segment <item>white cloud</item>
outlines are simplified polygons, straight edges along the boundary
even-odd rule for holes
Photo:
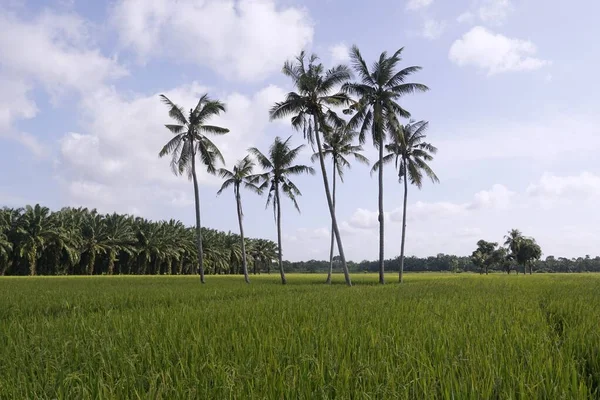
[[[421,34],[425,38],[431,40],[437,39],[442,35],[446,28],[446,23],[432,19],[428,19],[424,22]]]
[[[128,72],[114,60],[103,56],[98,49],[94,48],[90,36],[89,28],[84,20],[75,15],[44,12],[31,21],[22,21],[9,14],[0,15],[0,52],[2,56],[0,63],[6,73],[33,82],[42,84],[46,90],[56,95],[70,88],[83,92],[97,88],[107,80],[122,77]]]
[[[312,41],[313,27],[307,12],[302,8],[278,6],[274,0],[180,0],[174,4],[171,0],[119,0],[112,10],[112,19],[117,27],[122,45],[133,49],[142,60],[156,55],[208,66],[227,77],[232,77],[244,80],[256,80],[264,78],[270,72],[278,71],[285,60],[295,55]]]
[[[35,16],[30,20],[23,20],[4,10],[0,15],[0,55],[0,84],[3,94],[0,104],[0,135],[18,141],[38,156],[44,154],[45,150],[39,139],[28,133],[18,131],[14,126],[17,121],[34,118],[38,113],[38,107],[31,97],[31,92],[39,86],[43,87],[52,97],[55,105],[63,92],[70,91],[85,93],[101,86],[105,81],[123,76],[128,72],[115,61],[102,55],[90,39],[89,27],[83,19],[71,14],[59,14],[47,11]]]
[[[546,173],[542,176],[539,182],[530,185],[527,189],[527,194],[535,197],[552,199],[555,198],[565,198],[582,200],[585,198],[596,197],[600,197],[600,176],[589,172],[583,171],[579,175],[571,176],[557,176],[552,174]]]
[[[478,16],[483,22],[488,23],[495,25],[499,25],[503,23],[509,14],[515,10],[510,0],[484,0],[478,11]]]
[[[104,89],[93,93],[84,99],[81,106],[85,121],[83,133],[67,133],[60,142],[60,159],[57,167],[63,183],[78,182],[78,186],[69,190],[72,201],[95,205],[105,203],[111,205],[118,204],[121,210],[128,209],[140,203],[140,198],[156,200],[161,204],[180,206],[191,204],[192,200],[189,194],[189,184],[185,178],[174,176],[169,167],[169,157],[159,158],[157,153],[172,135],[163,125],[170,122],[166,106],[162,104],[157,93],[147,96],[126,97],[111,89]],[[227,163],[231,165],[245,154],[247,148],[258,144],[268,123],[268,108],[277,100],[283,98],[284,91],[273,85],[263,88],[251,97],[236,93],[220,96],[227,106],[227,113],[212,120],[213,124],[229,128],[231,132],[213,140],[222,151]],[[206,88],[196,82],[164,92],[170,99],[186,109],[196,104],[199,97],[206,92]],[[199,183],[214,185],[219,179],[207,174],[202,168],[198,167]],[[94,197],[94,191],[102,191],[106,196]]]
[[[330,47],[329,50],[331,57],[331,62],[333,65],[344,64],[348,63],[350,59],[349,54],[349,50],[348,46],[344,43],[339,43]]]
[[[537,51],[536,47],[532,42],[513,38],[509,38],[500,34],[495,34],[483,27],[478,26],[473,28],[452,44],[449,53],[449,60],[460,66],[474,66],[486,71],[489,76],[499,73],[536,70],[550,63],[548,61],[534,57]]]
[[[469,206],[470,209],[504,209],[508,208],[515,193],[509,190],[504,185],[498,184],[494,184],[491,190],[484,190],[475,194],[473,202]]]
[[[348,223],[350,227],[354,228],[363,229],[372,229],[378,226],[378,212],[360,208],[358,208],[353,214],[350,219]]]
[[[433,2],[433,0],[409,0],[406,6],[406,9],[411,10],[417,10],[426,8],[430,6]]]

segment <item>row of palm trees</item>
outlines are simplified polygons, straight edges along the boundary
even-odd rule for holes
[[[424,121],[400,124],[402,118],[408,119],[412,115],[398,103],[407,94],[428,91],[427,86],[406,81],[410,75],[420,70],[417,66],[400,69],[402,48],[390,56],[384,51],[370,69],[355,45],[350,52],[351,66],[338,65],[326,70],[316,55],[307,56],[303,51],[294,60],[285,62],[281,72],[292,80],[295,89],[274,105],[269,112],[271,120],[289,118],[293,128],[303,133],[304,138],[315,152],[313,160],[319,162],[327,203],[331,218],[330,272],[326,281],[330,283],[335,244],[347,286],[351,282],[335,210],[335,191],[337,175],[342,179],[343,169],[351,165],[346,157],[353,156],[358,162],[369,163],[361,153],[368,135],[379,152],[372,171],[378,171],[379,245],[379,282],[384,284],[384,242],[383,165],[394,160],[400,182],[404,182],[404,219],[402,231],[401,256],[403,262],[406,225],[406,213],[408,181],[420,188],[425,174],[435,183],[439,180],[428,164],[438,149],[424,141],[428,124]],[[275,138],[266,155],[256,148],[249,149],[249,155],[237,163],[233,170],[218,169],[215,164],[224,162],[222,154],[208,136],[227,134],[228,129],[208,124],[209,119],[226,111],[225,105],[204,95],[189,113],[162,94],[162,99],[169,108],[169,116],[177,123],[165,126],[175,135],[160,151],[159,156],[171,155],[171,169],[177,174],[185,173],[193,180],[195,196],[197,243],[199,257],[198,271],[204,284],[203,243],[201,227],[199,193],[196,172],[196,156],[209,173],[220,175],[225,181],[219,193],[231,185],[234,189],[241,240],[244,244],[240,187],[245,187],[260,194],[267,193],[267,207],[272,203],[277,227],[279,267],[282,283],[286,283],[282,260],[281,227],[281,195],[288,197],[299,210],[296,198],[302,194],[290,178],[295,175],[315,172],[312,167],[294,164],[302,146],[292,148],[289,139]],[[325,163],[326,156],[331,156],[333,164],[331,186]],[[248,283],[247,264],[243,262],[245,279]],[[263,172],[254,173],[256,164],[262,168]],[[402,283],[403,272],[401,267],[399,278]],[[355,72],[359,80],[352,81]]]
[[[195,274],[198,257],[196,242],[197,236],[195,230],[186,227],[179,221],[174,220],[154,222],[128,215],[112,214],[106,215],[84,208],[66,208],[53,213],[46,207],[36,205],[23,208],[4,208],[0,210],[0,275],[9,275],[120,274]],[[253,265],[254,273],[271,269],[272,262],[276,259],[277,247],[274,242],[262,239],[246,239],[240,242],[240,235],[202,228],[203,258],[208,272],[216,274],[241,274],[242,257]]]

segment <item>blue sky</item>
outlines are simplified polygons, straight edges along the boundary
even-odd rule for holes
[[[171,174],[167,161],[156,156],[171,135],[162,125],[170,120],[157,95],[164,93],[179,104],[190,108],[205,91],[227,103],[229,112],[214,122],[231,129],[231,133],[218,140],[229,167],[251,146],[266,149],[275,136],[296,135],[293,143],[302,144],[302,137],[291,130],[287,121],[269,122],[267,110],[291,89],[290,82],[279,72],[283,62],[303,49],[317,53],[327,66],[347,60],[347,47],[356,43],[369,61],[383,51],[405,47],[403,64],[424,67],[413,79],[430,87],[432,91],[404,98],[403,104],[416,118],[430,121],[429,140],[440,149],[433,166],[442,183],[409,191],[407,253],[422,256],[440,253],[470,254],[479,238],[498,242],[511,227],[537,238],[545,255],[568,256],[598,255],[600,217],[595,209],[600,199],[600,172],[596,154],[600,148],[597,69],[600,53],[594,42],[600,31],[595,19],[600,13],[598,1],[492,0],[380,0],[373,2],[327,0],[314,1],[270,0],[119,0],[115,1],[51,0],[45,1],[3,0],[0,6],[0,149],[0,204],[12,206],[38,202],[57,210],[64,205],[93,207],[103,212],[126,212],[154,219],[178,218],[191,225],[194,220],[192,183]],[[377,185],[366,167],[356,164],[339,187],[338,214],[348,257],[356,261],[377,258]],[[283,203],[284,257],[293,260],[328,257],[328,213],[319,176],[299,178],[301,215],[288,203]],[[238,231],[232,193],[216,197],[218,179],[201,174],[202,223],[218,229]],[[401,190],[392,167],[386,171],[386,257],[399,254]],[[247,235],[277,238],[271,211],[264,208],[264,198],[244,192]],[[367,142],[365,154],[375,160],[376,154]],[[310,163],[308,148],[302,162]]]

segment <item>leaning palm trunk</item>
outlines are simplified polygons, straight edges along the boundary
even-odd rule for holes
[[[238,218],[240,232],[241,242],[242,259],[242,263],[244,278],[246,283],[250,283],[249,279],[247,263],[244,235],[242,217],[243,219],[241,203],[241,199],[239,191],[239,186],[236,191],[236,198]]]
[[[332,221],[331,236],[330,247],[329,270],[326,282],[327,284],[331,284],[333,266],[334,244],[334,230],[333,223]],[[332,190],[332,200],[334,212],[335,212],[336,194],[336,161],[334,156],[333,159],[332,183],[333,181]]]
[[[281,214],[279,192],[279,188],[277,182],[275,185],[275,199],[277,211],[277,225],[278,247],[278,260],[282,284],[286,284],[287,283],[282,261],[282,251],[281,228]]]
[[[205,283],[203,261],[202,235],[201,230],[200,210],[199,197],[199,192],[195,166],[195,151],[193,151],[192,162],[192,174],[194,187],[195,201],[196,224],[197,238],[198,260],[201,283]]]
[[[339,254],[341,261],[346,283],[349,286],[351,286],[351,280],[346,262],[344,251],[335,213],[335,210],[330,190],[325,166],[323,152],[317,120],[316,116],[314,116],[315,135],[317,143],[320,164],[327,200],[332,221],[332,227],[336,237]]]
[[[384,269],[384,221],[383,198],[383,135],[381,135],[379,141],[379,169],[378,181],[379,191],[378,198],[379,214],[378,216],[379,224],[379,284],[385,284]]]
[[[407,204],[407,194],[408,190],[407,177],[407,173],[406,160],[403,160],[404,166],[404,174],[403,178],[404,182],[404,190],[403,211],[401,245],[400,263],[399,280],[400,283],[403,283],[404,257],[405,240],[406,228],[407,220],[406,222]]]

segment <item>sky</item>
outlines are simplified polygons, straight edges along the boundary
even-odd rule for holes
[[[227,103],[227,112],[211,122],[230,129],[230,134],[214,139],[223,152],[229,169],[253,145],[265,151],[276,136],[291,137],[295,146],[303,144],[303,135],[292,130],[288,120],[269,122],[268,109],[294,87],[280,71],[284,62],[303,50],[317,54],[326,67],[348,62],[348,48],[355,43],[370,64],[383,51],[393,52],[404,46],[402,66],[423,66],[412,80],[430,86],[430,92],[408,96],[400,102],[416,120],[429,120],[428,141],[440,149],[432,165],[441,183],[409,188],[407,255],[471,254],[478,239],[501,242],[508,229],[517,228],[538,241],[545,255],[572,257],[600,254],[600,215],[596,210],[600,197],[600,114],[598,108],[600,48],[593,43],[600,34],[600,2],[579,0],[373,0],[108,0],[0,0],[0,205],[13,206],[40,203],[56,210],[64,206],[86,206],[106,213],[116,211],[157,220],[174,218],[194,224],[193,187],[186,177],[172,175],[168,158],[158,158],[158,151],[172,136],[163,125],[171,121],[158,95],[164,94],[188,110],[204,92]],[[377,180],[364,165],[354,164],[338,187],[337,213],[347,258],[356,261],[378,257]],[[300,214],[289,201],[282,201],[283,252],[288,260],[327,259],[330,221],[322,181],[318,175],[298,177]],[[237,233],[237,215],[232,191],[218,196],[219,179],[200,172],[200,193],[203,225]],[[397,257],[400,246],[402,189],[392,165],[385,170],[386,258]],[[245,234],[276,240],[276,230],[272,210],[265,208],[265,198],[244,191]],[[371,141],[366,141],[364,155],[377,159]],[[299,163],[310,164],[311,148],[304,149]]]

